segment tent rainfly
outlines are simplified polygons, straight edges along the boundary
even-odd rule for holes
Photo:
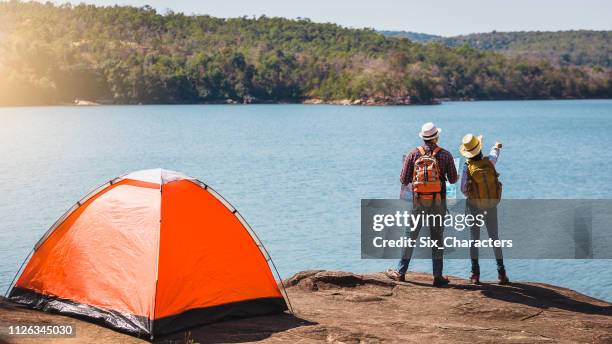
[[[7,294],[9,300],[37,309],[78,317],[136,336],[152,339],[161,335],[216,321],[284,312],[287,304],[270,268],[271,259],[253,231],[239,213],[223,198],[204,183],[176,172],[158,169],[135,172],[115,179],[97,189],[76,204],[54,224],[40,240],[18,273]]]

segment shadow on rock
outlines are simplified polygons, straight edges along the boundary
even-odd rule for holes
[[[497,300],[525,305],[542,309],[555,308],[580,313],[612,316],[612,307],[605,305],[597,305],[598,301],[573,291],[567,290],[569,296],[555,290],[550,286],[542,286],[534,284],[518,283],[514,282],[509,285],[504,286],[491,283],[484,283],[480,285],[468,284],[456,284],[452,283],[442,288],[465,290],[478,290],[485,296]],[[407,280],[404,284],[409,284],[433,288],[430,283]]]
[[[265,339],[276,333],[286,331],[297,327],[317,325],[317,323],[308,321],[287,313],[282,314],[256,317],[216,323],[195,328],[185,331],[165,336],[154,341],[154,343],[161,344],[198,343],[238,343],[256,341]]]
[[[518,303],[543,309],[556,308],[579,313],[603,315],[612,316],[612,306],[598,305],[590,302],[589,298],[585,296],[580,297],[579,293],[571,292],[573,295],[565,295],[553,289],[533,284],[513,283],[508,286],[502,286],[490,284],[483,285],[482,293],[486,296],[495,299],[508,302]],[[596,300],[591,301],[596,302]]]

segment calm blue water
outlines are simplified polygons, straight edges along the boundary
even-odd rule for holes
[[[456,153],[461,138],[466,132],[484,133],[486,147],[498,139],[505,144],[498,165],[507,198],[612,198],[612,101],[523,101],[519,102],[472,102],[448,103],[438,106],[385,107],[354,107],[311,105],[48,107],[28,108],[0,108],[0,289],[4,290],[35,242],[64,211],[94,187],[129,171],[157,167],[178,170],[207,182],[237,207],[259,235],[274,259],[283,278],[304,269],[320,268],[359,271],[379,271],[396,264],[393,260],[360,260],[360,198],[397,198],[402,154],[419,143],[417,134],[423,122],[432,121],[442,128],[441,145]],[[547,282],[568,287],[599,298],[612,300],[612,260],[588,261],[539,261],[517,260],[506,263],[511,279]],[[447,261],[444,273],[466,277],[469,270],[468,261]],[[482,262],[484,279],[496,278],[493,262]],[[411,270],[430,271],[430,261],[415,261]]]

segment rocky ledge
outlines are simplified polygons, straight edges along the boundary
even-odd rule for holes
[[[612,304],[583,295],[571,290],[539,283],[518,282],[505,286],[485,282],[477,287],[463,279],[451,278],[452,285],[442,288],[431,288],[431,274],[409,273],[407,282],[395,282],[382,273],[359,274],[318,270],[300,272],[284,282],[295,314],[284,314],[231,321],[205,326],[159,339],[156,343],[236,343],[241,342],[296,343],[326,342],[331,343],[477,343],[612,343]],[[0,327],[12,323],[34,322],[52,324],[72,323],[77,326],[77,338],[60,340],[52,339],[53,343],[144,343],[144,341],[78,320],[29,310],[0,301]],[[35,339],[18,339],[3,337],[0,342],[17,343],[36,343]]]
[[[368,105],[372,106],[391,105],[437,105],[442,103],[437,98],[430,101],[419,101],[412,99],[409,97],[372,97],[370,98],[364,98],[352,100],[350,99],[344,99],[326,100],[318,98],[309,98],[302,101],[305,104],[320,104],[343,105]]]

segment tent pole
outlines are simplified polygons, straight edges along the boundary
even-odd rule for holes
[[[114,181],[119,178],[115,178],[91,191],[75,204],[64,213],[44,234],[36,243],[31,250],[28,256],[24,260],[21,265],[19,270],[18,270],[5,294],[6,299],[13,288],[15,282],[22,272],[23,267],[30,259],[32,255],[46,240],[68,217],[84,203],[90,198],[97,194],[107,187],[107,185],[113,185]]]
[[[279,273],[269,253],[256,233],[247,221],[233,205],[219,193],[214,189],[205,183],[197,179],[193,179],[192,182],[193,182],[206,190],[212,191],[212,195],[224,204],[232,213],[232,214],[238,218],[240,222],[244,222],[243,224],[247,229],[249,234],[254,241],[256,241],[257,246],[260,247],[260,253],[262,248],[271,263],[274,270],[276,274],[280,281],[282,289],[281,293],[284,293],[284,297],[286,300],[290,313],[295,315],[295,313],[292,306],[282,278]]]
[[[239,216],[242,218],[249,228],[251,233],[254,235],[257,241],[260,245],[261,247],[264,251],[267,257],[268,257],[275,272],[280,281],[281,286],[286,298],[290,313],[294,315],[295,315],[295,313],[292,306],[282,278],[279,273],[275,264],[271,256],[256,233],[251,227],[246,220],[242,215]]]
[[[267,250],[266,249],[266,254],[270,257],[270,261],[275,271],[277,276],[279,277],[280,283],[284,293],[287,300],[287,305],[288,303],[290,313],[294,315],[295,315],[295,312],[294,311],[287,292],[282,278],[279,273],[271,257],[267,252]],[[265,246],[264,249],[265,251]]]
[[[34,248],[32,248],[29,253],[23,261],[19,269],[13,278],[6,291],[4,297],[8,299],[9,294],[10,292],[13,288],[18,276],[20,276],[21,273],[26,263],[31,257],[34,251]]]

